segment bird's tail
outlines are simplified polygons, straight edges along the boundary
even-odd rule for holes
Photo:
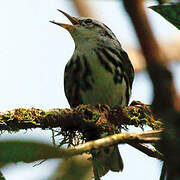
[[[98,152],[93,152],[92,155],[92,161],[94,173],[95,180],[100,180],[100,177],[105,175],[109,170],[113,171],[118,172],[123,170],[123,162],[119,151],[118,146],[113,146],[111,147],[110,147],[98,150]]]

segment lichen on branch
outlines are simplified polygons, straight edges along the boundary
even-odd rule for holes
[[[59,127],[68,130],[73,130],[94,129],[112,132],[118,129],[124,128],[130,125],[143,127],[144,125],[148,125],[154,129],[158,129],[163,125],[160,121],[155,119],[152,113],[149,105],[146,105],[139,102],[135,102],[128,106],[123,107],[119,106],[111,107],[107,105],[100,105],[95,106],[87,105],[81,105],[71,109],[51,109],[46,111],[34,108],[27,109],[23,108],[19,108],[0,113],[0,130],[16,131],[21,129],[36,128],[42,128],[42,129]]]

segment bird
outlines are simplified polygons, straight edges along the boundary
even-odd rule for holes
[[[82,104],[89,104],[94,106],[98,104],[106,104],[110,106],[114,106],[118,105],[127,106],[129,102],[134,76],[134,70],[130,60],[126,52],[122,48],[120,43],[113,32],[103,23],[90,17],[74,17],[63,11],[58,9],[58,11],[68,18],[72,24],[68,24],[60,23],[54,20],[49,22],[65,28],[69,32],[73,39],[75,44],[75,49],[72,56],[66,65],[64,73],[64,86],[65,94],[69,103],[72,108]],[[109,170],[118,172],[123,170],[123,162],[117,145],[99,150],[99,152],[92,154],[92,162],[94,171],[94,175],[96,180],[105,175]]]

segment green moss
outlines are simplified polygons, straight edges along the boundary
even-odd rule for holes
[[[153,129],[158,129],[162,127],[162,124],[160,120],[155,120],[155,119],[151,110],[150,106],[148,105],[143,105],[141,106],[133,106],[133,107],[129,109],[130,108],[126,108],[125,107],[124,112],[129,115],[128,116],[132,122],[132,123],[134,126],[143,128],[144,125],[146,125],[152,128]]]
[[[24,129],[26,129],[26,124],[34,124],[36,126],[40,126],[40,120],[46,115],[45,111],[44,111],[37,109],[33,108],[29,109],[21,108],[17,108],[19,109],[16,109],[2,113],[0,113],[0,126],[6,126],[6,129],[15,131],[21,128],[18,128],[24,126],[23,130]],[[28,127],[30,127],[29,125]]]
[[[75,110],[78,110],[80,117],[81,118],[85,121],[88,121],[93,123],[97,121],[98,121],[99,117],[100,117],[100,113],[92,106],[88,105],[81,105],[77,107],[79,108]]]

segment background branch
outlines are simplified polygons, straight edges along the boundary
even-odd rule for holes
[[[95,17],[95,11],[94,13],[93,8],[90,7],[90,5],[87,1],[77,0],[73,0],[75,8],[76,8],[79,13],[81,17]]]
[[[161,42],[160,41],[160,45],[159,45],[163,52],[168,52],[166,56],[167,56],[167,58],[162,60],[166,63],[171,63],[176,61],[179,62],[180,60],[180,50],[179,52],[180,46],[180,41],[178,41],[180,38],[180,37],[178,34],[176,37],[169,41]],[[138,72],[144,70],[146,67],[146,62],[144,57],[143,54],[140,49],[129,47],[126,48],[131,61],[135,70],[135,72]]]
[[[162,50],[155,39],[148,21],[143,4],[143,1],[139,0],[124,0],[123,2],[126,10],[129,15],[131,20],[133,24],[141,46],[142,51],[146,60],[147,65],[147,69],[153,84],[154,93],[154,97],[152,105],[153,112],[157,113],[161,117],[164,124],[164,131],[162,135],[162,140],[160,143],[160,151],[164,154],[165,162],[167,166],[167,179],[172,179],[172,180],[180,178],[180,162],[179,164],[180,154],[176,152],[180,152],[180,135],[179,131],[180,127],[180,98],[175,88],[172,75],[167,65],[168,60],[166,54]]]
[[[140,43],[143,54],[146,60],[147,65],[147,69],[153,83],[154,89],[154,94],[153,107],[156,112],[163,112],[165,108],[166,109],[173,107],[177,108],[175,109],[180,109],[180,99],[177,93],[174,85],[172,76],[171,72],[170,72],[166,62],[168,62],[167,57],[158,44],[153,34],[143,5],[143,1],[139,0],[135,1],[136,0],[124,0],[124,6],[129,15],[131,20],[133,24],[138,38]]]

